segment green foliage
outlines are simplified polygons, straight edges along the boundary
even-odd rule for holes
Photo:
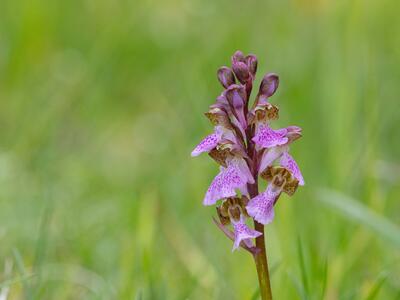
[[[369,1],[202,1],[198,0],[134,1],[83,1],[3,0],[0,4],[0,292],[9,287],[8,299],[257,299],[257,278],[252,258],[242,250],[231,254],[232,243],[213,225],[214,208],[201,207],[202,197],[218,168],[206,157],[191,159],[189,154],[198,141],[212,130],[203,114],[221,90],[215,75],[218,66],[229,64],[229,56],[237,49],[257,54],[259,61],[259,79],[267,70],[280,74],[280,87],[272,100],[282,111],[278,126],[298,125],[303,128],[303,138],[290,149],[302,169],[306,184],[292,198],[282,197],[277,205],[275,221],[266,230],[269,264],[273,267],[272,286],[275,299],[396,299],[400,294],[399,220],[400,202],[400,165],[399,106],[400,50],[398,4],[395,0]],[[7,261],[14,262],[10,273],[2,272]]]

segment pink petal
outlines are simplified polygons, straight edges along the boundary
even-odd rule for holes
[[[252,238],[256,238],[261,235],[262,235],[262,233],[252,229],[247,226],[243,221],[236,222],[238,223],[233,224],[234,232],[234,243],[232,251],[236,250],[239,246],[242,241],[246,242],[252,242],[248,240]]]
[[[269,223],[273,221],[274,215],[274,208],[273,208],[275,200],[279,193],[272,191],[271,185],[269,185],[266,190],[266,191],[251,199],[246,207],[248,214],[260,223],[264,224],[264,225]]]
[[[259,173],[262,173],[268,166],[272,165],[274,161],[281,157],[282,153],[286,151],[288,147],[284,146],[279,146],[281,147],[275,147],[265,150],[265,151],[262,156],[259,168]]]
[[[208,152],[210,151],[217,146],[218,142],[220,139],[220,135],[216,133],[214,133],[205,137],[195,148],[192,152],[191,155],[192,157],[197,156],[202,153],[204,152]]]
[[[232,163],[236,165],[239,171],[239,173],[242,178],[242,179],[248,183],[252,184],[255,182],[250,170],[245,160],[241,158],[233,158],[231,162]]]
[[[215,177],[207,191],[203,201],[203,205],[213,205],[219,200],[224,198],[231,197],[236,195],[236,189],[243,190],[248,182],[255,182],[251,175],[250,171],[243,173],[244,165],[246,163],[243,159],[239,158],[235,158],[227,162],[227,168],[221,167],[220,173]]]
[[[271,129],[268,125],[260,125],[255,136],[252,140],[259,146],[265,148],[270,148],[286,144],[288,142],[287,133],[287,129],[285,128],[280,129],[276,130]]]
[[[299,181],[299,185],[303,186],[305,183],[303,177],[299,168],[293,157],[286,152],[284,152],[281,158],[280,164],[291,172],[295,178]]]

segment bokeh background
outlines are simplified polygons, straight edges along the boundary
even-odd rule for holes
[[[2,0],[0,4],[0,299],[258,299],[256,271],[251,257],[243,251],[231,252],[232,245],[211,222],[215,209],[201,206],[203,196],[218,168],[206,155],[192,160],[189,153],[200,139],[213,129],[203,114],[221,90],[215,76],[218,66],[230,64],[230,55],[238,49],[259,55],[258,83],[264,73],[272,71],[280,75],[280,87],[272,101],[280,107],[281,117],[275,126],[300,125],[303,129],[304,137],[292,146],[292,151],[303,171],[306,183],[292,198],[284,197],[279,201],[274,222],[266,228],[267,245],[275,299],[400,299],[400,105],[400,23],[397,0],[350,0],[215,1],[193,0],[138,1],[86,0],[81,1]]]

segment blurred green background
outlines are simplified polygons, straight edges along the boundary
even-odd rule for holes
[[[292,151],[303,171],[306,183],[292,198],[284,197],[279,201],[274,222],[267,227],[267,246],[272,275],[273,292],[276,299],[400,299],[400,105],[400,23],[397,0],[356,0],[208,1],[200,0],[130,1],[94,0],[46,1],[2,0],[0,4],[0,299],[257,299],[257,278],[252,258],[243,251],[231,252],[232,245],[212,223],[214,208],[201,206],[203,195],[218,168],[206,155],[196,159],[190,159],[191,149],[213,128],[203,114],[221,90],[215,76],[218,66],[230,64],[230,55],[236,50],[254,53],[259,57],[258,83],[264,73],[273,71],[280,75],[280,88],[271,101],[280,107],[281,117],[275,126],[299,125],[303,128],[303,138],[292,146]]]

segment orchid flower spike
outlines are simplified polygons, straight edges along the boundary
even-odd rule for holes
[[[252,54],[246,55],[240,51],[236,51],[231,58],[231,66],[221,66],[217,72],[217,77],[223,89],[218,97],[205,114],[214,127],[213,132],[208,135],[193,149],[191,156],[197,156],[205,152],[219,164],[219,172],[212,181],[202,201],[205,206],[217,205],[217,212],[219,219],[218,227],[234,242],[233,250],[241,247],[250,251],[256,251],[253,239],[257,239],[262,235],[261,231],[250,228],[245,221],[250,218],[257,224],[270,224],[274,217],[274,208],[282,192],[292,196],[299,186],[304,185],[304,180],[298,164],[289,153],[289,146],[302,136],[301,127],[291,126],[276,129],[271,123],[279,118],[279,108],[271,102],[271,97],[276,94],[279,84],[279,77],[274,73],[268,73],[262,79],[254,101],[250,106],[250,96],[256,75],[258,63],[256,56]],[[258,194],[258,176],[268,182],[266,189]]]

